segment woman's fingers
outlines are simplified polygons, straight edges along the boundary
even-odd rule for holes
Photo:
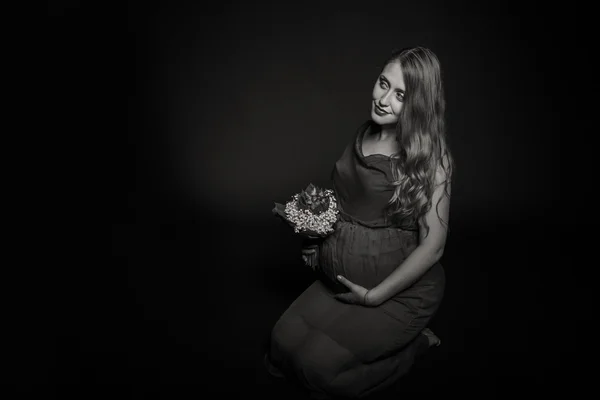
[[[337,294],[333,297],[336,298],[336,299],[346,303],[354,303],[354,295],[353,297],[352,293],[343,293],[341,294]]]
[[[338,281],[352,291],[355,291],[357,287],[357,285],[356,285],[344,277],[340,275],[337,276]]]
[[[302,257],[302,259],[305,265],[307,265],[313,267],[316,265],[316,255],[314,254],[303,254]]]

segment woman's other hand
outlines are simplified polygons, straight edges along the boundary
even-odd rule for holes
[[[322,237],[310,235],[305,234],[304,239],[302,245],[302,259],[305,265],[310,266],[314,271],[318,263],[318,252],[319,244],[322,238]]]
[[[310,267],[314,270],[316,268],[318,261],[318,245],[304,245],[301,250],[303,263]]]

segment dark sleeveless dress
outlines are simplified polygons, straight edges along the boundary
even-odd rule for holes
[[[377,307],[367,307],[343,303],[333,297],[336,292],[346,291],[334,277],[339,274],[368,289],[374,287],[396,269],[418,244],[418,229],[398,228],[385,221],[384,208],[393,193],[391,168],[388,156],[377,154],[364,156],[362,152],[362,140],[365,134],[379,128],[372,121],[368,121],[359,128],[335,165],[331,177],[341,217],[336,224],[334,232],[319,244],[319,278],[296,299],[277,321],[271,333],[270,361],[285,374],[296,378],[317,397],[338,396],[354,398],[364,397],[387,387],[411,369],[418,348],[417,339],[437,310],[443,297],[445,278],[441,264],[437,263],[413,285]]]

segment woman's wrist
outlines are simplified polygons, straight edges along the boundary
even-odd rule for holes
[[[365,300],[367,305],[370,306],[374,306],[372,307],[378,306],[385,302],[387,298],[379,286],[376,286],[367,291],[367,292],[365,296]]]
[[[322,242],[322,238],[316,237],[312,237],[304,236],[302,239],[302,245],[305,246],[318,246],[318,244]]]
[[[377,293],[373,291],[375,290],[374,289],[370,289],[365,293],[364,298],[364,303],[366,306],[370,306],[375,307],[382,303],[378,301]]]

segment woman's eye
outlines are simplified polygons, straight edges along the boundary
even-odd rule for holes
[[[397,96],[398,100],[400,101],[404,101],[404,94],[399,92],[398,91]]]
[[[380,87],[384,89],[387,88],[387,84],[382,80],[380,80]]]

